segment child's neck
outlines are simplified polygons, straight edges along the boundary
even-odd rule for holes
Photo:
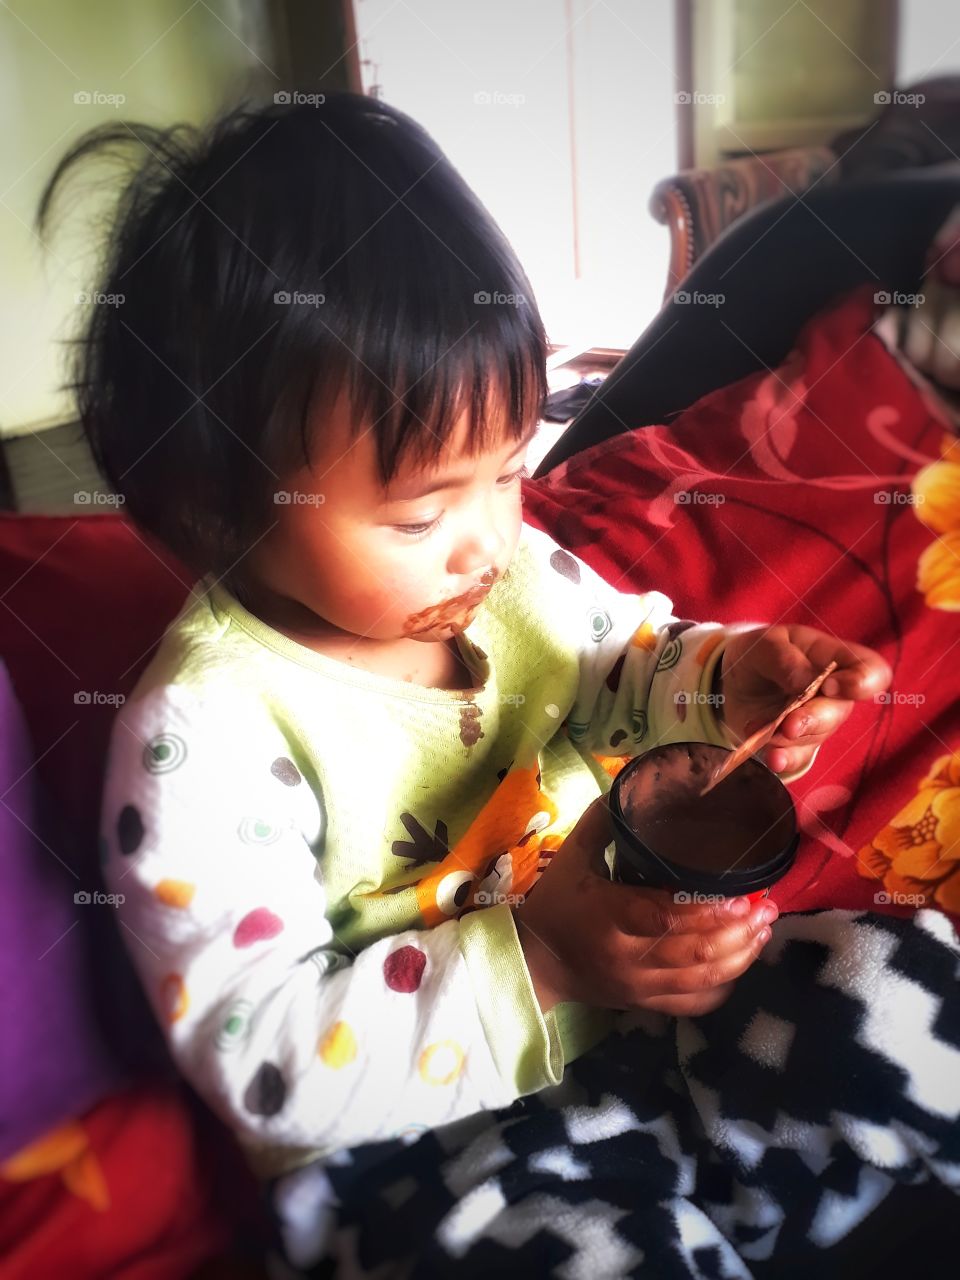
[[[464,690],[476,687],[477,680],[464,661],[455,639],[443,641],[418,641],[407,639],[388,641],[374,641],[345,633],[341,638],[318,637],[278,628],[291,639],[319,653],[348,665],[390,678],[430,688]]]
[[[419,641],[407,638],[379,640],[342,631],[293,600],[260,590],[252,590],[234,585],[231,590],[244,607],[268,625],[296,643],[346,665],[425,687],[460,690],[476,687],[476,678],[464,661],[455,638],[444,641]]]

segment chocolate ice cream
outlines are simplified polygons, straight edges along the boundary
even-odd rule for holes
[[[699,793],[719,763],[728,753],[725,748],[694,742],[660,746],[631,762],[615,780],[611,793],[619,878],[636,883],[730,895],[763,889],[784,874],[792,862],[798,837],[793,801],[780,780],[758,760],[748,760],[704,796]]]

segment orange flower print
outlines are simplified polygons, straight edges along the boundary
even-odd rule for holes
[[[87,1132],[79,1121],[70,1120],[36,1139],[0,1165],[0,1177],[10,1182],[23,1182],[58,1173],[67,1190],[89,1204],[95,1211],[106,1212],[110,1206],[110,1196],[102,1166],[91,1146]]]
[[[858,868],[862,876],[881,881],[894,904],[902,896],[916,906],[936,906],[951,914],[960,914],[960,754],[941,756],[919,783],[917,793],[897,815],[858,854]]]
[[[960,441],[948,434],[944,438],[941,459],[924,468],[913,478],[912,489],[915,500],[914,510],[918,518],[939,537],[919,557],[917,575],[917,589],[923,593],[927,606],[952,611],[960,610]]]

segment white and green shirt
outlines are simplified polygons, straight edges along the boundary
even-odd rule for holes
[[[696,739],[727,744],[708,695],[729,628],[677,620],[664,594],[621,594],[547,536],[526,526],[514,559],[458,643],[477,687],[459,691],[427,688],[354,668],[301,646],[260,621],[215,583],[205,580],[171,626],[113,729],[101,817],[109,889],[122,894],[121,930],[181,1071],[235,1131],[259,1172],[274,1174],[347,1146],[404,1135],[500,1106],[560,1081],[566,1063],[604,1037],[612,1014],[575,1003],[541,1013],[519,943],[511,906],[530,890],[581,813],[611,782],[612,761],[669,740]]]

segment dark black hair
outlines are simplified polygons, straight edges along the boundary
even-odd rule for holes
[[[130,516],[198,573],[226,574],[271,525],[281,475],[310,462],[310,436],[323,409],[342,390],[349,395],[354,431],[374,425],[381,482],[389,482],[403,457],[425,466],[436,461],[457,417],[469,410],[469,449],[480,452],[499,430],[517,439],[535,423],[546,391],[544,330],[527,277],[493,219],[428,134],[404,113],[374,98],[340,93],[234,108],[204,128],[112,122],[86,133],[60,161],[40,198],[36,226],[44,234],[64,176],[89,155],[114,156],[136,146],[137,161],[109,226],[102,279],[72,353],[68,386],[76,393],[81,424],[104,476],[125,499]]]

